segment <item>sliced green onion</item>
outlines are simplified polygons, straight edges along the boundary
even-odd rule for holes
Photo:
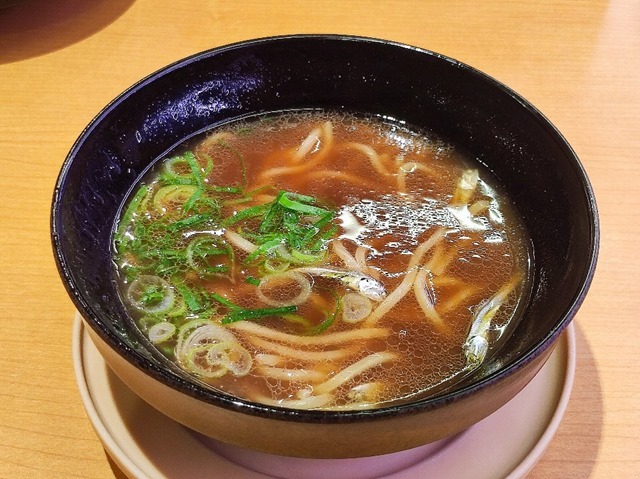
[[[307,301],[311,293],[311,284],[306,276],[296,271],[287,271],[283,273],[264,276],[261,281],[257,291],[258,297],[265,303],[275,307],[298,305],[302,304]],[[286,299],[282,299],[270,297],[265,294],[265,290],[268,290],[274,283],[277,289],[283,282],[295,283],[299,286],[300,292],[295,296]]]
[[[187,161],[184,156],[178,156],[167,159],[164,163],[164,167],[165,173],[171,177],[183,179],[189,178],[189,166]],[[185,171],[184,173],[178,171],[177,168],[182,166]]]
[[[222,318],[221,323],[223,324],[227,324],[243,320],[251,320],[269,316],[279,316],[292,313],[297,311],[297,306],[293,305],[287,306],[282,306],[267,308],[245,308],[235,304],[227,299],[216,293],[211,293],[212,298],[221,304],[229,308],[229,312]]]
[[[225,315],[222,320],[222,325],[244,320],[253,320],[270,316],[279,316],[296,312],[298,306],[292,305],[290,306],[268,308],[257,308],[253,309],[241,308],[234,309]]]
[[[229,329],[206,320],[199,319],[190,321],[178,329],[178,337],[175,348],[175,358],[182,364],[189,363],[189,358],[195,359],[194,350],[200,353],[206,353],[206,349],[203,350],[199,348],[222,342],[236,342],[235,336]]]
[[[182,325],[178,330],[178,334],[180,338],[185,339],[186,334],[190,331],[199,327],[210,324],[209,320],[199,318],[198,319],[194,319],[187,322]]]
[[[228,370],[238,377],[245,376],[251,370],[253,363],[253,358],[249,352],[237,342],[221,342],[214,345],[210,348],[207,354],[207,361],[210,363],[220,363],[227,367]]]
[[[173,307],[173,308],[166,312],[166,315],[173,318],[184,316],[188,310],[185,300],[181,297],[177,297]]]
[[[187,286],[183,283],[176,283],[175,286],[178,291],[184,300],[188,309],[193,312],[199,312],[206,308],[201,302],[201,299],[198,298],[198,295]]]
[[[204,155],[206,162],[206,164],[204,168],[204,175],[205,177],[209,175],[213,169],[214,165],[213,159],[208,155]]]
[[[203,189],[205,185],[204,184],[203,172],[194,155],[192,152],[187,152],[183,155],[188,165],[194,179],[197,185],[201,189]]]
[[[199,345],[188,350],[183,359],[183,366],[189,371],[195,374],[208,378],[216,378],[224,376],[229,369],[222,363],[213,364],[207,361],[207,359],[209,349],[215,346],[215,344],[205,344],[203,345]]]
[[[278,204],[280,199],[285,195],[285,191],[280,191],[274,200],[270,205],[265,213],[259,229],[259,233],[266,233],[272,231],[275,221],[275,219],[279,212]]]
[[[275,255],[278,259],[282,260],[288,263],[295,263],[295,260],[287,248],[284,243],[287,241],[283,240],[283,244],[279,245],[274,251]]]
[[[147,333],[151,327],[160,322],[164,321],[162,316],[150,315],[146,315],[137,320],[138,327],[142,332]]]
[[[214,292],[209,295],[216,301],[221,304],[230,308],[238,308],[240,307],[236,305],[222,296]]]
[[[284,261],[279,261],[274,258],[267,258],[264,263],[264,269],[269,273],[281,273],[287,270],[290,266],[290,262]]]
[[[339,229],[337,225],[333,225],[317,237],[315,243],[308,248],[314,252],[321,250],[325,245],[328,240],[332,238],[338,233]]]
[[[175,295],[173,289],[169,283],[160,277],[151,275],[142,275],[132,282],[127,291],[127,298],[133,307],[147,314],[155,314],[164,313],[170,310],[174,306]]]
[[[302,202],[289,199],[287,194],[283,194],[278,200],[278,203],[288,209],[302,213],[307,215],[316,216],[323,216],[329,212],[328,210],[303,203]],[[316,200],[308,196],[303,198],[309,198],[315,201]],[[295,195],[299,197],[302,195]]]
[[[187,213],[188,212],[194,207],[195,203],[199,200],[203,193],[203,189],[199,188],[195,190],[195,191],[189,199],[184,203],[183,208],[183,212]]]
[[[153,198],[153,204],[160,210],[166,209],[169,203],[171,203],[184,205],[197,191],[197,187],[192,185],[184,184],[171,184],[173,185],[164,186],[156,192]]]
[[[168,228],[171,231],[175,231],[183,229],[187,227],[196,225],[204,222],[211,218],[209,214],[196,214],[191,216],[177,221],[169,225]]]
[[[223,238],[214,236],[209,237],[198,237],[192,240],[188,245],[186,251],[186,260],[190,267],[196,272],[201,275],[215,275],[228,272],[233,262],[233,250],[226,242]],[[213,258],[220,257],[227,260],[226,263],[212,264]]]
[[[169,322],[163,321],[152,326],[148,331],[148,337],[150,341],[154,344],[162,343],[173,337],[176,331],[176,326]]]
[[[235,341],[221,341],[212,343],[201,343],[188,350],[184,356],[183,361],[187,369],[196,374],[209,378],[221,377],[230,371],[236,376],[244,376],[249,372],[253,364],[253,359],[247,350]]]
[[[119,221],[117,231],[117,237],[116,242],[118,243],[122,242],[124,233],[130,226],[130,224],[133,219],[136,212],[146,199],[152,187],[143,184],[138,190],[130,201]]]
[[[225,219],[222,223],[223,226],[230,226],[240,221],[253,217],[259,216],[263,216],[269,205],[258,205],[256,206],[250,207],[240,211],[229,217]]]
[[[215,186],[208,188],[212,191],[222,193],[242,194],[243,192],[242,188],[238,187],[226,186]]]
[[[323,215],[322,215],[320,219],[315,222],[302,239],[303,244],[306,244],[316,235],[334,218],[335,214],[333,212],[329,212]]]
[[[304,253],[298,250],[292,250],[291,255],[297,263],[308,264],[318,263],[322,261],[326,256],[325,251],[313,253]]]
[[[275,238],[264,243],[258,246],[258,248],[248,255],[245,260],[245,263],[250,263],[256,259],[257,257],[265,255],[271,252],[279,246],[283,242],[281,238]]]

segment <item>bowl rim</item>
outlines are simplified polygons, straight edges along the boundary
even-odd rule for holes
[[[184,57],[154,71],[128,87],[101,109],[82,131],[72,146],[63,163],[55,184],[50,213],[50,232],[55,262],[65,288],[71,299],[85,321],[100,338],[129,362],[147,374],[169,387],[206,403],[242,413],[274,419],[316,423],[337,423],[367,421],[382,419],[437,409],[449,403],[459,401],[502,380],[536,359],[552,345],[569,324],[584,300],[594,277],[598,257],[600,238],[599,218],[595,195],[585,169],[572,147],[551,121],[531,103],[512,89],[493,77],[465,63],[431,50],[395,41],[372,37],[340,34],[290,34],[249,39],[215,47]],[[383,47],[406,49],[444,61],[464,70],[505,93],[520,104],[566,149],[588,205],[590,233],[589,258],[580,289],[566,309],[543,339],[523,353],[513,362],[506,367],[490,373],[478,381],[458,389],[454,388],[446,393],[407,403],[363,410],[304,410],[265,405],[229,395],[178,375],[143,357],[114,333],[104,327],[90,304],[82,295],[74,280],[62,250],[60,236],[64,234],[58,227],[59,207],[65,180],[77,153],[90,134],[107,114],[138,91],[158,78],[198,61],[230,51],[267,43],[296,41],[305,40],[378,44]]]

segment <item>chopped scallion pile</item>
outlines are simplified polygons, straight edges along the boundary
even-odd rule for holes
[[[221,142],[220,146],[233,152],[239,159],[242,170],[242,186],[216,185],[210,183],[209,176],[215,167],[215,159],[199,157],[189,151],[166,160],[154,182],[143,185],[135,192],[121,216],[114,239],[118,262],[127,282],[133,283],[140,278],[157,277],[166,288],[152,284],[138,293],[137,301],[143,305],[164,304],[169,287],[176,300],[157,314],[151,307],[151,316],[174,317],[175,310],[180,310],[188,317],[199,317],[224,311],[223,324],[244,320],[256,320],[270,316],[293,317],[298,307],[244,308],[228,301],[218,294],[194,288],[192,280],[227,276],[231,282],[237,255],[223,234],[229,227],[256,247],[249,254],[245,253],[244,262],[253,274],[245,277],[245,284],[258,287],[262,275],[272,272],[275,264],[281,270],[301,264],[313,264],[324,260],[327,241],[336,235],[338,228],[333,222],[337,212],[320,204],[315,197],[287,191],[278,191],[274,200],[257,205],[253,196],[271,192],[273,187],[262,187],[251,191],[246,188],[246,169],[243,156],[229,145]],[[329,315],[318,328],[329,327],[335,314]],[[250,206],[241,208],[247,202]]]

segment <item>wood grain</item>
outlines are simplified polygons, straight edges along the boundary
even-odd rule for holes
[[[60,282],[52,257],[49,236],[49,207],[56,176],[68,150],[85,125],[110,100],[134,82],[166,64],[202,50],[248,38],[291,33],[346,33],[386,38],[431,49],[473,65],[504,82],[534,103],[564,134],[581,158],[595,188],[601,217],[602,239],[599,265],[592,289],[577,317],[578,360],[575,387],[565,417],[555,438],[529,478],[534,479],[636,478],[640,469],[640,382],[636,376],[640,357],[638,312],[640,308],[640,256],[636,249],[640,227],[640,3],[635,0],[588,1],[553,0],[505,1],[307,1],[108,0],[30,0],[0,13],[0,278],[0,478],[120,478],[125,477],[107,457],[86,416],[76,386],[70,354],[73,308]]]

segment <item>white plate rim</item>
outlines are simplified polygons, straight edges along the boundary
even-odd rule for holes
[[[90,421],[110,458],[131,479],[156,479],[156,476],[149,475],[123,446],[121,438],[114,437],[108,424],[99,411],[100,401],[106,401],[111,398],[94,398],[86,377],[90,372],[85,362],[84,346],[95,348],[88,337],[83,321],[77,312],[73,327],[72,349],[74,369],[81,398]],[[532,470],[546,449],[558,429],[568,404],[574,380],[576,361],[576,350],[574,324],[570,324],[559,340],[558,346],[543,368],[560,367],[562,374],[562,384],[556,384],[553,412],[546,426],[537,439],[530,444],[521,461],[500,479],[521,479]],[[460,439],[454,439],[450,444],[435,454],[402,471],[385,476],[386,479],[422,478],[426,475],[436,478],[445,477],[446,471],[438,470],[439,457],[447,454],[447,449],[461,443]],[[234,471],[238,473],[246,472],[241,479],[256,479],[272,477],[231,463],[211,450],[207,449],[218,461],[224,461]],[[502,409],[483,421],[484,422],[501,413]],[[528,385],[517,397],[526,393]]]

